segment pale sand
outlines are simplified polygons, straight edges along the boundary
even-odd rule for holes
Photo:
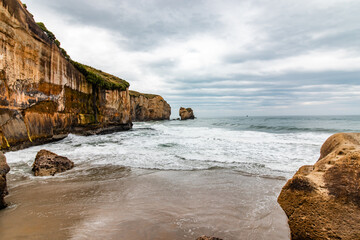
[[[10,195],[5,199],[11,203],[10,207],[0,212],[0,227],[1,239],[124,239],[128,240],[163,239],[195,239],[202,234],[220,237],[227,240],[236,239],[290,239],[286,215],[275,201],[286,180],[272,179],[244,176],[236,172],[225,170],[193,171],[157,171],[133,169],[129,171],[119,167],[109,166],[97,166],[74,170],[54,178],[30,178],[23,179],[9,175],[9,184]]]

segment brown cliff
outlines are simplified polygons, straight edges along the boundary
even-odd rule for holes
[[[288,216],[292,239],[360,239],[360,133],[339,133],[330,137],[322,146],[320,158],[314,165],[301,167],[291,180],[289,180],[283,188],[279,197],[278,202]]]
[[[101,133],[100,129],[125,130],[131,128],[130,105],[130,97],[127,88],[111,88],[89,81],[86,75],[78,70],[61,52],[59,48],[34,21],[31,14],[27,11],[19,0],[1,0],[0,8],[0,149],[14,149],[64,137],[68,132],[83,132],[84,129],[98,130],[93,133]]]
[[[161,96],[157,95],[149,94],[145,94],[133,91],[130,91],[131,111],[131,117],[133,121],[138,121],[161,120],[169,120],[171,113],[171,107]]]

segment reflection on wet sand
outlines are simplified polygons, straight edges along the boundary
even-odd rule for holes
[[[277,194],[284,184],[284,180],[244,176],[229,170],[183,171],[157,171],[134,169],[112,166],[80,167],[75,171],[71,171],[54,178],[42,178],[21,180],[9,177],[9,187],[13,186],[6,200],[12,204],[9,208],[0,212],[0,231],[3,239],[148,239],[193,239],[204,234],[228,239],[289,239],[289,232],[286,217],[276,202]],[[16,183],[24,180],[21,185]]]

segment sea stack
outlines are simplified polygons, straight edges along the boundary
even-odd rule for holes
[[[185,108],[181,107],[179,111],[179,114],[181,118],[181,120],[194,119],[195,117],[192,109],[190,108]]]
[[[71,169],[74,167],[74,163],[66,157],[60,156],[52,152],[45,150],[40,150],[37,154],[35,160],[33,164],[32,171],[33,171],[35,176],[53,176],[57,173],[60,173]]]
[[[10,167],[7,165],[6,158],[2,152],[0,150],[0,209],[2,209],[6,207],[7,205],[4,200],[4,198],[8,193],[7,189],[6,174],[10,171]]]
[[[326,140],[321,149],[320,159],[313,165],[301,167],[293,177],[286,184],[281,191],[278,201],[288,217],[292,240],[303,239],[360,239],[360,133],[340,133],[332,136]]]

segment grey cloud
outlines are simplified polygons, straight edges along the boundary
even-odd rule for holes
[[[261,36],[254,36],[254,42],[249,43],[243,48],[237,50],[236,42],[232,42],[233,51],[219,59],[218,68],[229,65],[254,61],[267,61],[299,56],[310,51],[325,50],[340,50],[345,49],[353,51],[354,55],[360,55],[360,46],[358,42],[360,38],[360,2],[356,1],[327,5],[327,1],[306,1],[284,0],[275,1],[255,0],[246,0],[242,1],[232,0],[217,1],[213,0],[141,0],[127,1],[105,0],[100,2],[93,0],[65,0],[59,1],[37,0],[35,4],[43,4],[57,12],[72,24],[104,28],[125,38],[117,43],[123,50],[149,53],[153,49],[169,42],[180,42],[200,34],[207,34],[216,38],[223,38],[232,35],[231,29],[225,31],[225,23],[221,16],[227,12],[221,7],[247,3],[249,9],[258,9],[261,13],[246,23],[251,27],[255,27]],[[304,109],[318,110],[325,113],[328,108],[353,110],[359,114],[359,99],[346,96],[353,87],[360,86],[360,67],[354,71],[329,71],[307,72],[301,70],[275,75],[258,76],[238,73],[228,74],[223,77],[210,73],[185,73],[179,73],[175,70],[180,66],[178,60],[158,59],[151,62],[139,62],[140,67],[160,77],[169,77],[165,81],[171,93],[163,90],[162,94],[174,106],[185,104],[203,107],[208,110],[222,105],[234,109],[242,108],[246,111],[268,108],[271,115],[271,107],[292,106],[305,102],[331,102],[331,104]],[[244,85],[238,84],[231,85],[230,81],[239,82],[244,81],[251,82]],[[259,91],[245,91],[257,87]],[[324,2],[324,7],[317,6],[319,2]],[[219,89],[211,93],[210,89]],[[295,109],[287,113],[295,113]],[[238,22],[230,23],[236,26]],[[242,104],[235,104],[238,100]],[[341,100],[339,96],[346,97]],[[216,9],[214,3],[218,3]]]
[[[103,2],[83,0],[75,1],[71,0],[53,1],[40,0],[43,4],[48,5],[63,15],[69,17],[74,23],[94,26],[107,29],[115,33],[120,34],[129,40],[123,43],[131,50],[148,50],[162,44],[163,41],[169,38],[184,39],[193,34],[217,28],[219,24],[215,15],[209,13],[204,9],[205,5],[202,1],[192,1],[188,0],[178,1],[167,1],[161,0],[147,1],[143,0],[125,1],[110,0],[104,1],[107,8],[102,8]]]
[[[306,6],[306,2],[292,1],[256,1],[256,5],[261,7],[264,11],[264,15],[255,20],[254,25],[261,26],[267,37],[264,41],[250,45],[247,53],[234,53],[230,54],[224,58],[224,63],[240,63],[252,60],[268,60],[295,56],[308,51],[320,49],[328,49],[351,48],[360,54],[360,46],[357,42],[360,37],[360,17],[358,13],[360,6],[360,2],[355,2],[344,4],[339,3],[333,6],[325,7],[320,9],[310,6]],[[312,38],[317,34],[325,33],[317,38]],[[257,49],[259,46],[264,48]]]

